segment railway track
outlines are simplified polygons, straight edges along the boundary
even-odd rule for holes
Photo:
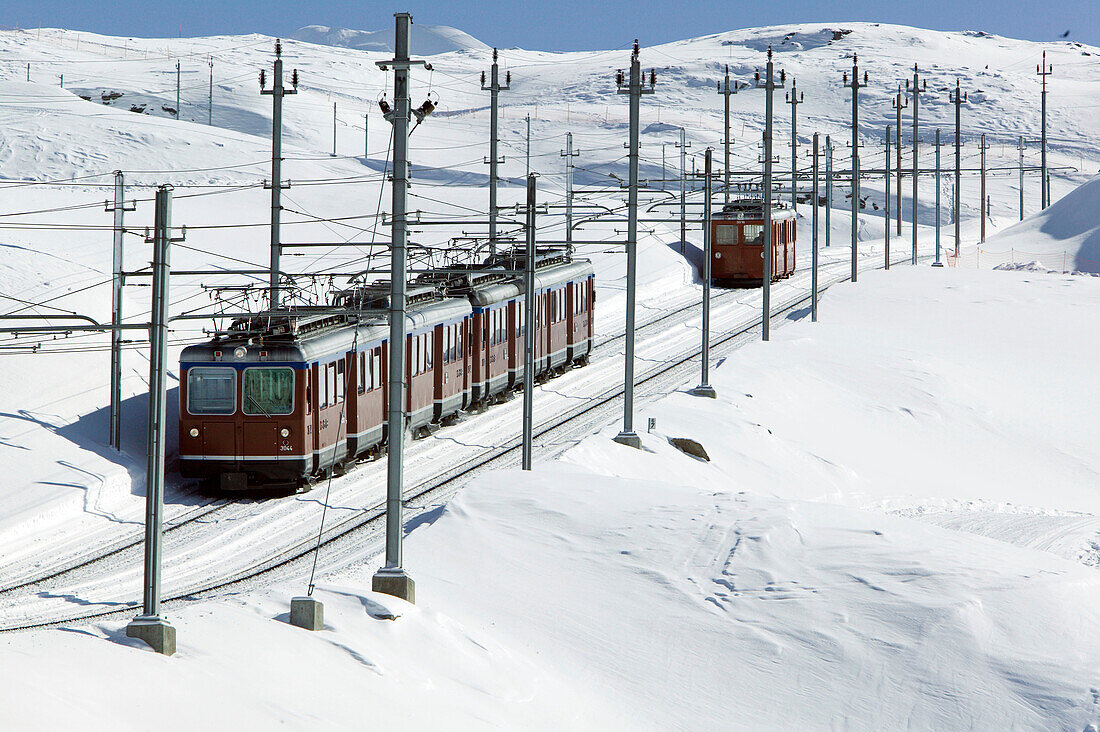
[[[211,594],[284,569],[286,573],[300,572],[299,562],[311,554],[317,542],[316,528],[323,486],[308,494],[275,502],[271,510],[264,510],[262,502],[214,501],[179,514],[165,530],[165,578],[170,578],[182,555],[186,569],[178,581],[165,583],[164,603],[187,600]],[[141,534],[136,532],[66,566],[55,565],[0,589],[0,630],[22,630],[130,613],[141,604],[132,598],[140,596]],[[485,423],[512,422],[519,410],[518,400],[466,420],[462,429],[448,428],[409,449],[411,484],[404,501],[413,505],[441,499],[476,472],[503,467],[515,461],[520,444],[518,429],[483,429]],[[557,444],[550,454],[562,452],[572,440],[588,434],[613,419],[621,396],[621,360],[614,356],[623,333],[602,338],[594,348],[594,360],[620,374],[619,383],[567,398],[563,409],[546,409],[547,393],[540,393],[535,412],[553,415],[535,424],[536,440]],[[359,550],[379,539],[384,512],[384,484],[367,491],[355,489],[383,472],[365,465],[334,483],[329,510],[330,520],[320,540],[326,555],[342,556],[333,545],[353,539]],[[682,329],[694,338],[680,338],[682,345],[691,344],[639,368],[635,399],[650,400],[681,384],[699,361],[699,333],[689,325],[698,318],[699,302],[694,301],[654,316],[636,331],[640,345]],[[717,355],[737,347],[760,329],[759,291],[719,291],[712,299],[713,338],[711,347]],[[773,286],[773,320],[783,321],[786,315],[809,300],[807,275]],[[262,536],[280,549],[249,561],[218,562],[219,550],[248,542],[249,537]],[[470,449],[456,460],[422,459],[432,444],[447,443],[451,451],[460,444]],[[847,279],[845,262],[836,262],[821,273],[822,289]],[[590,365],[546,384],[551,392],[561,394],[569,377],[594,370]],[[298,532],[264,531],[293,514]],[[211,565],[231,567],[219,573],[200,570]],[[513,435],[502,441],[495,440],[494,432]],[[483,445],[477,437],[490,438]],[[302,510],[312,503],[314,511]]]

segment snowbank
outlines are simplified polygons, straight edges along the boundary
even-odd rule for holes
[[[1064,254],[1068,255],[1068,269],[1100,274],[1100,176],[1091,179],[1052,204],[1047,208],[989,238],[983,246],[983,250],[1002,254],[1015,253],[1014,262],[1029,261],[1028,257],[1045,257],[1043,263],[1049,267],[1051,262]],[[1057,271],[1065,271],[1067,267],[1062,266]]]

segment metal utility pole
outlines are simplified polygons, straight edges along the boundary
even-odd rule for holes
[[[819,209],[819,133],[815,132],[813,136],[813,158],[812,173],[813,177],[812,244],[811,300],[811,319],[813,323],[818,321],[818,233]]]
[[[637,257],[638,184],[640,119],[640,102],[643,94],[653,94],[655,83],[655,72],[651,71],[649,87],[645,86],[640,66],[638,40],[634,40],[627,88],[623,89],[624,79],[622,70],[618,71],[616,77],[618,93],[629,95],[629,115],[630,119],[629,148],[628,228],[626,244],[627,266],[627,292],[625,334],[624,413],[623,428],[614,439],[618,443],[640,448],[641,442],[633,427],[635,312]]]
[[[885,212],[884,240],[885,258],[885,269],[889,271],[890,265],[890,230],[891,222],[890,217],[891,179],[891,146],[892,128],[888,125],[886,129],[885,146]]]
[[[708,147],[705,152],[704,213],[703,218],[703,255],[704,262],[703,273],[702,330],[701,370],[701,382],[690,393],[696,396],[716,398],[716,391],[709,383],[710,300],[712,261],[712,243],[711,230],[712,208],[712,148]]]
[[[278,309],[280,302],[280,290],[279,286],[281,247],[280,231],[281,203],[281,190],[289,187],[289,182],[284,184],[281,177],[281,169],[282,105],[284,96],[296,94],[299,79],[296,68],[292,73],[292,89],[283,88],[283,63],[281,57],[281,42],[277,39],[275,46],[275,59],[271,89],[265,89],[265,72],[261,69],[260,78],[260,94],[272,96],[273,105],[271,181],[264,184],[271,189],[269,304],[271,310]]]
[[[834,148],[831,142],[831,136],[827,135],[825,141],[826,173],[825,172],[826,186],[825,233],[825,247],[831,246],[831,215],[833,183],[833,152]]]
[[[935,196],[935,258],[934,267],[942,267],[941,256],[941,133],[938,127],[935,132],[935,185],[936,189]]]
[[[955,105],[955,150],[954,173],[953,219],[955,247],[955,256],[959,257],[961,242],[961,199],[960,195],[961,191],[961,105],[967,101],[968,93],[962,92],[959,79],[957,78],[955,92],[949,92],[949,100]]]
[[[680,143],[676,146],[680,149],[681,173],[680,177],[681,231],[680,243],[681,245],[681,255],[686,254],[686,182],[687,178],[686,165],[686,149],[690,147],[690,143],[686,141],[686,131],[682,126],[680,129]]]
[[[919,167],[918,157],[919,151],[919,102],[920,94],[928,88],[925,80],[923,90],[919,85],[920,81],[918,66],[914,64],[913,86],[912,91],[913,119],[913,168],[912,172],[913,178],[912,211],[912,257],[911,262],[915,267],[918,257],[918,229],[917,225],[918,211]]]
[[[333,105],[333,148],[330,154],[331,157],[337,157],[337,104],[334,100]]]
[[[143,640],[156,651],[165,655],[174,655],[176,644],[176,629],[160,616],[162,519],[165,463],[167,352],[170,260],[171,228],[171,186],[160,186],[156,192],[154,237],[149,241],[153,246],[153,269],[150,335],[149,419],[149,438],[147,460],[143,600],[143,612],[127,625],[126,635]]]
[[[1021,135],[1018,142],[1019,160],[1019,217],[1022,222],[1025,216],[1024,209],[1024,152],[1026,148],[1025,138]]]
[[[980,218],[980,242],[984,243],[986,238],[987,199],[986,190],[986,151],[990,148],[986,142],[986,136],[983,132],[980,137],[980,195],[979,208],[981,209]]]
[[[535,321],[535,259],[536,253],[535,232],[536,200],[536,176],[529,173],[527,179],[526,240],[524,283],[524,347],[523,384],[522,469],[530,471],[532,466],[533,432],[534,332],[533,325]]]
[[[772,241],[772,199],[773,97],[775,88],[782,88],[785,83],[785,71],[780,70],[780,83],[776,84],[774,77],[773,52],[769,45],[767,55],[766,76],[762,82],[758,70],[755,74],[756,88],[764,88],[766,92],[766,115],[763,139],[764,143],[764,222],[762,256],[763,260],[762,293],[762,341],[770,341],[770,285],[772,277],[772,265],[774,254],[774,247]]]
[[[896,97],[892,100],[892,104],[896,111],[896,172],[897,178],[895,207],[896,211],[896,231],[899,241],[902,235],[902,215],[903,211],[902,198],[902,154],[903,150],[902,137],[902,111],[908,107],[908,99],[903,96],[902,87],[899,81]]]
[[[730,128],[730,95],[738,93],[744,87],[740,82],[730,83],[729,68],[726,64],[724,81],[718,85],[718,93],[724,96],[724,136],[723,140],[724,146],[724,202],[729,204],[730,194],[730,175],[731,171],[730,150],[731,141]]]
[[[212,125],[212,101],[213,79],[213,71],[214,63],[212,58],[208,57],[209,75],[209,84],[208,107],[208,125]]]
[[[1042,83],[1041,100],[1041,172],[1043,184],[1042,189],[1041,205],[1043,210],[1049,206],[1049,191],[1047,157],[1047,77],[1053,73],[1053,66],[1046,63],[1045,56],[1045,51],[1042,52],[1042,64],[1037,66],[1037,73],[1041,78]]]
[[[124,212],[136,210],[136,201],[131,201],[128,205],[124,200],[124,177],[122,171],[115,171],[114,202],[105,204],[106,211],[114,213],[112,268],[112,319],[111,346],[110,405],[109,445],[117,450],[121,451],[121,392],[122,370],[122,333],[118,328],[122,321],[122,297],[124,254]]]
[[[792,206],[792,211],[797,212],[797,148],[798,144],[797,131],[797,106],[804,101],[804,94],[800,94],[797,90],[796,81],[792,76],[792,83],[790,92],[786,95],[786,102],[791,105],[792,114],[791,143]]]
[[[489,246],[490,254],[495,253],[496,249],[497,229],[497,203],[498,165],[504,161],[504,157],[498,157],[498,136],[499,92],[510,90],[510,71],[506,75],[506,85],[500,86],[499,79],[498,50],[493,48],[490,84],[486,87],[486,76],[484,70],[481,74],[481,90],[491,91],[490,124],[490,157],[484,161],[490,165],[489,198]]]
[[[573,213],[572,209],[573,199],[573,176],[574,168],[573,157],[578,156],[581,151],[574,151],[572,133],[566,132],[566,149],[559,154],[566,159],[566,172],[565,176],[566,192],[566,227],[565,238],[567,245],[567,253],[572,256]]]
[[[177,59],[176,68],[177,75],[176,82],[176,110],[175,117],[178,121],[180,117],[181,98],[180,96],[181,78],[181,70],[180,61]]]
[[[409,58],[410,25],[413,17],[407,12],[395,13],[395,54],[391,61],[376,62],[383,72],[392,66],[394,73],[394,105],[390,119],[394,129],[393,140],[392,215],[389,322],[389,342],[387,426],[388,443],[387,472],[386,549],[385,564],[373,576],[371,589],[415,602],[415,584],[402,567],[403,453],[405,434],[405,399],[406,303],[407,194],[409,176],[408,139],[411,110],[409,84],[409,68],[419,63],[430,69],[427,63]]]
[[[860,88],[867,85],[868,76],[865,70],[862,83],[860,82],[858,64],[858,56],[853,53],[852,77],[850,83],[847,77],[847,73],[844,74],[844,86],[852,88],[852,114],[851,169],[852,208],[851,249],[851,282],[856,283],[858,275],[858,215],[860,208],[859,142],[858,101],[858,93]]]
[[[530,116],[528,113],[525,117],[526,123],[526,150],[525,175],[530,176],[530,155],[531,133],[531,121]]]

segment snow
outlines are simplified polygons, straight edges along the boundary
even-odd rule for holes
[[[316,25],[310,25],[300,29],[290,36],[295,40],[310,43],[377,52],[393,51],[394,30],[390,29],[378,31],[362,31]],[[438,25],[412,24],[409,43],[419,54],[432,55],[454,51],[479,50],[488,50],[489,46],[459,29]]]
[[[1014,253],[1019,250],[1022,258],[1038,254],[1050,263],[1052,254],[1055,261],[1064,252],[1069,252],[1069,264],[1072,269],[1084,272],[1100,273],[1100,177],[1093,177],[1046,209],[1000,232],[986,241],[982,249],[1003,254],[1007,251],[1013,254],[1012,261],[1019,262]]]
[[[711,371],[720,398],[712,402],[675,393],[636,416],[659,421],[640,454],[612,444],[612,426],[528,475],[508,471],[478,477],[452,501],[417,520],[405,550],[421,603],[413,608],[368,591],[375,548],[323,567],[319,588],[330,629],[311,635],[286,625],[287,599],[304,591],[298,578],[168,608],[181,639],[179,655],[165,660],[123,637],[119,618],[0,636],[0,729],[77,726],[90,729],[328,727],[392,726],[628,728],[1082,728],[1100,723],[1097,574],[1100,552],[1096,361],[1100,280],[1062,275],[1097,255],[1097,119],[1088,107],[1100,84],[1092,47],[848,22],[738,30],[642,49],[642,66],[658,69],[657,94],[642,101],[642,178],[678,173],[679,127],[685,127],[693,161],[721,141],[722,98],[714,89],[727,63],[736,79],[749,80],[769,43],[807,98],[799,108],[803,165],[813,130],[847,141],[848,96],[838,80],[856,52],[873,79],[861,96],[865,168],[879,167],[895,83],[919,63],[930,81],[921,105],[922,135],[954,125],[947,93],[959,76],[973,103],[963,109],[964,164],[977,165],[977,135],[987,134],[991,169],[992,233],[979,247],[982,267],[1008,262],[1013,271],[897,267],[880,274],[885,219],[882,180],[863,182],[860,285],[834,287],[823,300],[821,323],[791,322]],[[258,35],[136,40],[44,28],[0,34],[0,312],[109,314],[110,216],[102,210],[119,168],[139,209],[127,215],[127,270],[147,266],[152,185],[175,184],[174,223],[189,230],[172,255],[177,270],[266,264],[271,101],[257,92],[256,71],[271,67],[273,38]],[[144,508],[146,355],[137,344],[124,357],[123,453],[106,448],[107,360],[102,337],[2,340],[0,372],[0,566],[7,581],[140,531]],[[287,256],[295,269],[364,267],[375,210],[387,211],[388,133],[375,102],[393,83],[374,63],[389,57],[390,34],[310,28],[310,40],[285,40],[284,59],[303,79],[284,107],[284,242],[349,241],[362,247]],[[629,52],[554,53],[514,49],[500,55],[513,87],[502,95],[502,205],[521,201],[527,113],[541,200],[561,201],[565,132],[574,133],[577,188],[604,187],[625,176],[625,103],[612,81]],[[486,207],[487,99],[478,75],[490,65],[489,48],[459,31],[416,24],[413,55],[440,53],[433,72],[414,71],[412,93],[439,95],[439,109],[412,135],[412,208],[466,219]],[[639,300],[642,320],[699,299],[698,273],[679,253],[679,223],[644,223],[639,244]],[[250,556],[290,532],[259,504],[192,556],[167,547],[166,583],[209,570],[213,558]],[[1053,206],[1040,214],[1035,176],[1025,182],[1026,221],[1019,225],[1016,139],[1028,137],[1028,165],[1038,160],[1038,58],[1044,49],[1059,73],[1049,79]],[[578,248],[598,269],[597,336],[622,328],[624,264],[620,249],[595,242]],[[755,90],[733,96],[733,165],[756,168],[764,98]],[[585,368],[539,391],[536,410],[583,398],[618,362]],[[366,468],[336,484],[337,513],[375,504],[381,482]],[[847,185],[838,179],[826,265],[838,270],[849,257]],[[965,177],[962,194],[962,250],[978,253],[977,179]],[[497,445],[516,415],[504,408],[467,426],[469,443]],[[169,475],[167,517],[183,521],[206,500]],[[759,293],[748,290],[715,312],[715,328],[729,327],[759,309]],[[211,302],[200,282],[174,278],[172,314]],[[83,606],[108,601],[90,580],[38,599]],[[926,182],[917,212],[922,255],[932,252],[933,190]],[[639,346],[655,362],[693,333],[691,324]],[[667,445],[673,435],[701,440],[714,462],[697,462]],[[136,323],[148,312],[148,287],[127,287],[124,311]],[[443,244],[463,226],[414,229],[415,243]],[[580,229],[586,241],[620,241],[621,222]],[[896,256],[909,252],[911,187],[905,183],[905,232],[891,243]],[[169,357],[200,334],[205,322],[175,328]],[[588,206],[621,207],[622,190],[583,194]],[[183,73],[179,122],[161,108],[175,105],[176,61]],[[213,125],[207,125],[208,57],[214,60]],[[788,147],[777,144],[777,177],[789,166]],[[333,102],[338,105],[337,157],[331,157]],[[378,620],[378,605],[403,612],[396,622]],[[784,110],[777,116],[777,141],[790,133]],[[696,251],[698,227],[688,222],[688,251]],[[314,493],[301,499],[302,516],[317,507]],[[647,206],[671,197],[670,192],[643,194]],[[788,281],[772,297],[805,285]],[[944,244],[953,244],[945,209]],[[104,106],[104,90],[123,94]]]
[[[190,728],[211,723],[308,729],[355,726],[367,718],[381,726],[447,727],[755,729],[777,727],[1085,729],[1100,722],[1100,573],[1061,548],[1037,548],[1026,533],[1005,533],[1004,519],[1045,519],[1048,539],[1089,517],[1092,527],[1076,537],[1100,550],[1095,487],[1100,469],[1100,436],[1088,413],[1098,394],[1089,366],[1094,361],[1100,282],[1092,278],[897,267],[830,290],[823,299],[821,323],[800,320],[774,330],[772,342],[743,347],[712,372],[716,401],[675,393],[645,410],[659,423],[638,452],[611,442],[612,426],[531,472],[499,471],[476,479],[452,500],[417,521],[406,542],[406,565],[418,583],[417,607],[367,590],[376,561],[365,557],[321,581],[316,596],[326,604],[326,630],[311,634],[286,625],[287,602],[303,585],[290,583],[173,609],[182,649],[173,659],[160,659],[121,637],[121,621],[0,636],[0,682],[6,727],[81,722],[90,729]],[[994,539],[985,520],[952,530],[908,507],[949,508],[958,516],[1000,519]],[[672,435],[702,441],[714,461],[706,464],[671,447]],[[1042,408],[1072,392],[1079,407]]]

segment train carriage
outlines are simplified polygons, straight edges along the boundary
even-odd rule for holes
[[[764,255],[764,205],[761,199],[743,199],[726,204],[721,211],[711,216],[712,279],[715,283],[739,285],[757,285],[763,283]],[[794,273],[796,266],[796,220],[793,211],[773,202],[771,215],[772,225],[772,239],[770,249],[772,281],[785,278]]]
[[[389,306],[389,282],[378,282],[337,293],[332,306],[241,318],[210,342],[186,347],[181,356],[179,468],[184,477],[218,478],[224,491],[261,483],[300,484],[381,449],[387,439],[389,333],[386,312]],[[411,282],[406,294],[405,428],[420,433],[473,405],[481,405],[522,383],[524,329],[522,272],[513,257],[491,258],[475,276]],[[570,261],[559,254],[543,253],[536,272],[535,375],[541,376],[587,360],[592,344],[594,274],[588,261]]]

